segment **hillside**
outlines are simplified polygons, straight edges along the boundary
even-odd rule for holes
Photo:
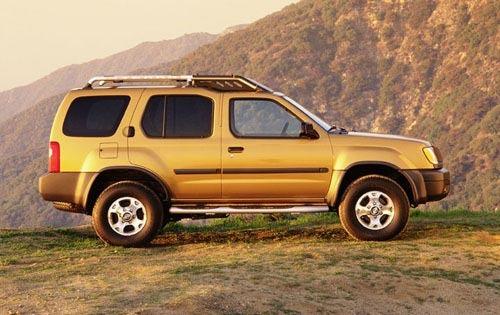
[[[500,3],[493,1],[466,1],[457,6],[447,1],[413,1],[402,4],[373,1],[319,1],[305,0],[264,18],[242,30],[221,36],[214,42],[194,51],[178,61],[164,60],[156,66],[136,71],[136,73],[235,73],[247,75],[291,96],[332,123],[356,130],[395,133],[429,139],[443,151],[453,182],[452,193],[445,201],[432,206],[445,208],[462,207],[474,210],[499,208],[500,202],[499,115],[499,48]],[[45,171],[46,147],[48,132],[59,97],[45,99],[36,106],[19,114],[0,125],[0,175],[4,179],[0,183],[0,226],[71,225],[80,219],[64,215],[65,220],[37,197],[35,176]]]
[[[401,134],[428,139],[442,150],[453,179],[452,195],[441,203],[442,208],[461,207],[475,209],[497,209],[500,205],[500,168],[499,149],[500,108],[499,104],[500,80],[500,1],[462,1],[459,6],[452,2],[423,0],[391,3],[378,1],[305,1],[290,6],[253,24],[242,32],[235,32],[197,50],[173,65],[165,64],[140,71],[143,73],[236,73],[249,76],[291,96],[332,123],[356,130]]]
[[[105,58],[93,60],[82,64],[76,64],[63,67],[32,83],[27,85],[0,92],[0,122],[1,122],[47,98],[66,91],[71,88],[80,87],[92,76],[101,75],[124,74],[146,67],[150,67],[162,62],[169,62],[180,58],[201,46],[211,42],[216,39],[218,35],[203,33],[186,34],[176,39],[142,43],[132,48]]]
[[[46,99],[35,106],[15,116],[6,122],[0,125],[0,142],[2,146],[0,153],[0,174],[2,178],[0,185],[0,227],[66,226],[71,225],[77,225],[85,222],[85,216],[75,214],[63,213],[52,208],[51,204],[43,201],[37,191],[38,177],[47,171],[48,140],[53,117],[58,106],[64,95],[60,95]]]
[[[177,224],[169,226],[153,242],[152,246],[138,249],[110,247],[103,244],[88,227],[73,229],[0,231],[0,313],[5,314],[103,314],[114,313],[141,314],[320,314],[497,314],[500,307],[498,296],[500,289],[500,215],[493,213],[423,213],[413,212],[407,231],[396,241],[377,243],[356,242],[348,239],[334,214],[305,215],[295,219],[269,221],[260,216],[251,221],[236,219],[216,220],[204,226],[184,226]]]

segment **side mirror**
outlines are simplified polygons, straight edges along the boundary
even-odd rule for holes
[[[312,124],[310,123],[302,122],[301,129],[300,137],[312,139],[318,139],[319,137],[319,135],[317,131],[315,130],[314,129]]]

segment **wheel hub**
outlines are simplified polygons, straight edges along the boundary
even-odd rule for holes
[[[371,214],[374,216],[378,216],[380,212],[380,208],[377,206],[373,206],[370,210]]]
[[[108,209],[108,222],[111,228],[120,235],[129,236],[139,233],[145,226],[147,219],[146,210],[143,204],[137,198],[126,196],[128,197],[122,197],[115,200]]]
[[[387,194],[380,191],[373,190],[365,193],[360,196],[355,206],[355,212],[358,222],[363,226],[371,230],[379,230],[388,226],[394,220],[394,205],[392,199]]]
[[[133,214],[130,212],[125,212],[122,216],[122,221],[125,222],[130,222],[133,218]]]

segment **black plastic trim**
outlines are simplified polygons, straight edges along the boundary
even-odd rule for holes
[[[277,174],[284,173],[282,174],[291,173],[328,173],[330,169],[323,167],[314,167],[310,168],[231,168],[223,169],[222,172],[224,174]]]
[[[184,175],[203,174],[219,174],[221,173],[221,169],[215,168],[213,169],[174,169],[174,173],[178,175]]]
[[[89,194],[91,190],[96,178],[98,178],[100,174],[106,171],[115,170],[132,170],[142,172],[151,177],[160,184],[167,198],[172,196],[170,188],[160,177],[151,171],[142,167],[134,166],[116,166],[112,167],[108,167],[101,169],[97,175],[92,180],[87,187],[89,187],[85,193],[84,200],[83,204],[84,208],[87,208]]]
[[[425,191],[421,191],[426,189],[424,185],[419,172],[416,174],[411,173],[416,170],[406,170],[402,169],[395,165],[391,163],[382,161],[375,161],[369,160],[367,161],[361,161],[352,163],[348,165],[345,169],[335,170],[333,171],[342,171],[344,172],[339,180],[340,185],[343,182],[345,174],[353,167],[360,165],[375,166],[379,165],[388,167],[393,169],[398,172],[407,180],[410,185],[411,191],[414,199],[417,204],[426,202],[421,198],[423,193],[425,198]],[[339,199],[340,196],[336,195],[333,204],[338,205]]]

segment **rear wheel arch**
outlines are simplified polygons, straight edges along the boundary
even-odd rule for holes
[[[401,187],[405,192],[411,205],[414,206],[418,205],[415,185],[411,179],[405,173],[400,171],[400,168],[390,163],[378,162],[362,162],[350,165],[345,172],[340,181],[340,183],[333,205],[336,210],[339,206],[346,191],[350,184],[351,184],[361,177],[371,175],[377,175],[386,177],[394,181],[401,186]]]
[[[87,213],[91,214],[94,205],[99,196],[106,188],[115,183],[122,181],[134,181],[143,184],[157,194],[159,198],[163,203],[167,203],[171,195],[169,187],[155,174],[152,172],[143,168],[130,166],[125,166],[123,167],[111,167],[102,169],[99,173],[93,180],[89,186],[84,203],[84,208]]]

